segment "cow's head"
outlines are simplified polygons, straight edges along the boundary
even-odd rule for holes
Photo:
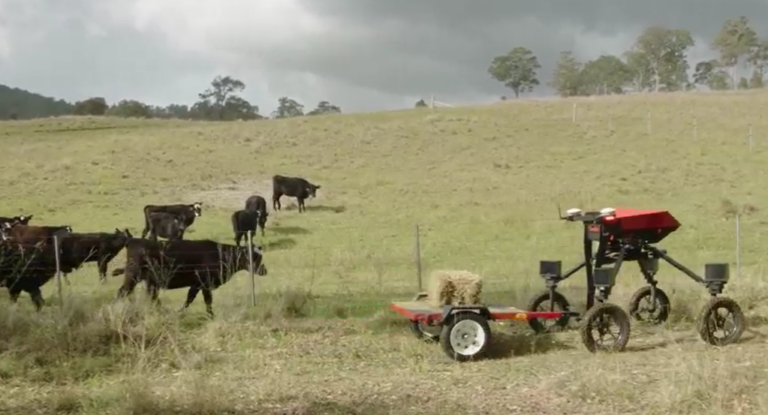
[[[115,228],[114,237],[115,235],[115,240],[119,245],[123,246],[127,244],[128,240],[133,238],[133,236],[127,228],[123,230],[121,230],[117,228]]]
[[[253,246],[253,266],[257,275],[262,276],[267,275],[267,269],[263,262],[263,252],[261,246]],[[250,266],[250,255],[248,246],[242,246],[237,249],[237,261],[236,266],[238,270],[249,270]]]
[[[33,217],[35,215],[24,216],[26,215],[23,215],[19,216],[13,217],[11,222],[15,225],[19,224],[22,225],[28,225],[28,224]]]
[[[315,198],[316,196],[316,191],[322,187],[320,185],[316,185],[309,183],[307,188],[306,189],[307,194],[312,198]]]
[[[200,217],[202,214],[202,202],[196,202],[191,205],[191,207],[192,211],[195,217]]]

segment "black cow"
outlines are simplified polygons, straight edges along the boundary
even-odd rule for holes
[[[150,239],[157,240],[158,237],[164,238],[170,240],[178,240],[183,239],[183,236],[186,229],[184,219],[171,213],[161,212],[154,212],[149,215],[149,235]]]
[[[265,226],[267,221],[268,215],[266,200],[263,197],[256,195],[250,197],[246,200],[245,207],[245,211],[256,211],[260,212],[258,224],[261,228],[262,237],[265,233]]]
[[[316,191],[322,187],[314,184],[302,178],[296,177],[289,177],[278,175],[274,175],[272,179],[273,181],[273,210],[281,210],[280,198],[284,195],[291,197],[296,197],[299,205],[299,212],[305,210],[304,200],[311,197],[312,198],[316,197]]]
[[[261,211],[255,210],[238,210],[231,215],[231,220],[236,244],[239,248],[240,246],[242,238],[246,236],[247,232],[255,232],[261,220]],[[262,228],[262,235],[263,233],[263,226]]]
[[[184,229],[188,228],[193,224],[196,217],[200,217],[202,214],[202,202],[196,202],[190,205],[181,204],[171,205],[146,205],[143,210],[145,221],[145,226],[142,232],[141,238],[144,239],[150,231],[150,215],[153,213],[163,212],[173,214],[179,217],[184,225]]]
[[[43,307],[44,303],[40,288],[53,278],[56,274],[55,250],[52,244],[39,244],[35,245],[15,243],[11,241],[5,240],[0,242],[0,286],[7,287],[12,302],[16,303],[22,291],[29,293],[34,304],[38,311]]]
[[[219,243],[209,240],[179,240],[166,242],[138,239],[130,239],[126,247],[126,267],[112,271],[113,276],[124,275],[124,281],[117,293],[117,299],[131,294],[138,283],[144,281],[153,301],[159,304],[158,295],[160,289],[175,289],[189,287],[187,298],[182,308],[186,309],[195,299],[199,291],[203,292],[207,313],[213,317],[212,302],[212,291],[228,281],[237,271],[250,269],[248,248]],[[263,262],[261,247],[253,247],[253,265],[259,275],[267,275],[267,270]]]
[[[126,245],[128,240],[133,237],[128,228],[123,231],[116,228],[114,233],[72,233],[64,237],[60,244],[60,262],[63,274],[67,274],[77,269],[87,262],[97,262],[100,281],[105,281],[107,274],[109,262],[116,257],[122,248]]]
[[[27,225],[33,217],[34,215],[25,216],[24,214],[20,216],[8,217],[0,217],[0,228],[3,228],[6,223],[10,224],[12,226],[19,225]]]

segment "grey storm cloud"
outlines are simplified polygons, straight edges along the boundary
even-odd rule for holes
[[[582,0],[578,1],[458,0],[220,0],[216,3],[173,0],[74,0],[66,2],[50,0],[0,0],[0,82],[67,99],[80,99],[97,95],[112,100],[132,98],[158,104],[174,102],[191,103],[217,73],[234,75],[246,83],[245,97],[269,113],[279,96],[290,96],[309,106],[326,99],[348,111],[399,108],[434,94],[440,101],[462,103],[489,101],[510,93],[486,74],[490,59],[519,45],[532,49],[543,65],[540,78],[546,82],[560,51],[571,50],[584,60],[606,53],[619,54],[628,49],[642,28],[652,25],[690,29],[699,43],[690,56],[695,60],[712,57],[708,43],[726,19],[746,14],[759,34],[768,37],[768,2],[753,0]]]

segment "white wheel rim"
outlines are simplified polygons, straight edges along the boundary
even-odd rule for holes
[[[450,335],[450,343],[453,350],[458,354],[465,356],[471,356],[477,354],[485,345],[487,338],[486,332],[480,324],[476,321],[467,319],[459,321],[452,327]]]

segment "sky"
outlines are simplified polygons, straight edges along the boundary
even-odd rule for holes
[[[620,54],[628,49],[643,28],[652,25],[691,30],[698,43],[689,55],[692,62],[714,57],[708,45],[725,20],[744,14],[761,37],[768,37],[768,1],[764,0],[525,0],[34,0],[0,0],[0,83],[71,101],[102,95],[110,102],[133,98],[153,105],[192,104],[216,75],[231,75],[247,84],[242,96],[268,115],[275,107],[279,97],[289,96],[311,109],[323,99],[341,107],[344,112],[372,111],[411,107],[421,97],[455,105],[490,102],[515,94],[490,78],[487,69],[492,59],[517,46],[528,47],[540,58],[542,84],[548,81],[560,51],[571,50],[581,59],[593,59],[602,54]],[[543,85],[533,96],[552,95],[552,91]]]

